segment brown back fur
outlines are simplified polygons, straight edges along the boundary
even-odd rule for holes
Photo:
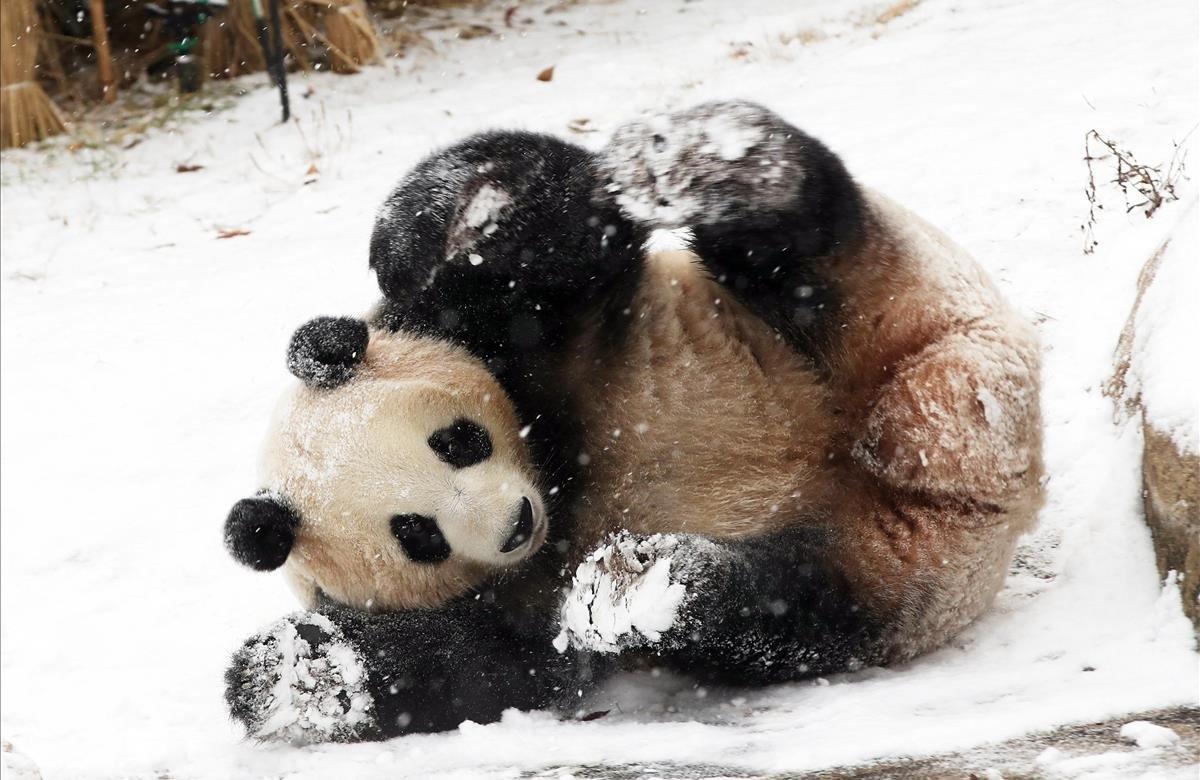
[[[597,338],[598,321],[587,327],[567,373],[568,385],[581,389],[586,484],[576,514],[584,552],[614,528],[641,533],[684,532],[729,537],[761,533],[792,523],[803,507],[825,504],[829,478],[822,475],[832,429],[826,391],[810,364],[706,275],[694,256],[684,251],[651,255],[629,313],[629,329],[615,354]]]

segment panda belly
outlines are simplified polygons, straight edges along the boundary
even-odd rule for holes
[[[606,345],[594,327],[580,340],[571,373],[584,432],[580,474],[583,482],[575,516],[584,550],[613,530],[624,529],[638,533],[683,532],[731,538],[767,532],[796,522],[798,516],[822,506],[831,481],[825,472],[831,425],[825,390],[809,363],[705,274],[694,255],[683,251],[652,255],[629,311],[630,326],[616,346]]]

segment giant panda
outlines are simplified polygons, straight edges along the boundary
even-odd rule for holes
[[[631,655],[704,679],[753,686],[904,660],[944,643],[985,610],[1000,587],[1018,536],[1032,525],[1042,497],[1039,356],[1035,338],[974,262],[935,227],[854,181],[831,150],[760,105],[727,100],[631,122],[597,154],[548,136],[519,132],[485,132],[429,156],[399,183],[377,218],[370,258],[384,296],[367,321],[324,317],[299,329],[289,348],[289,367],[303,381],[284,399],[266,440],[261,494],[237,503],[225,526],[234,557],[259,569],[284,566],[309,607],[247,639],[226,674],[230,710],[256,738],[298,741],[353,740],[452,728],[463,720],[494,721],[504,709],[564,706]],[[651,229],[689,227],[688,249],[655,253],[645,248]]]

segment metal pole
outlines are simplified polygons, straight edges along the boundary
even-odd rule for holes
[[[279,89],[282,111],[282,121],[287,122],[290,117],[290,104],[287,90],[286,73],[283,61],[282,29],[281,17],[277,0],[270,0],[271,30],[268,29],[260,0],[250,0],[256,21],[258,35],[268,73]]]

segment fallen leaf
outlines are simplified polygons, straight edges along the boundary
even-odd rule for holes
[[[505,26],[510,28],[513,27],[513,19],[518,9],[518,7],[514,5],[507,8],[504,14],[504,20]]]
[[[315,164],[316,163],[312,163],[309,167],[306,172],[306,176],[311,176],[319,174],[319,170]]]
[[[601,711],[596,711],[583,715],[578,718],[579,721],[586,722],[596,720],[609,714],[610,710],[603,710]]]
[[[181,163],[176,166],[176,173],[188,173],[197,171],[203,169],[204,165],[194,164],[187,164]]]
[[[552,65],[539,72],[536,77],[538,81],[547,82],[551,81],[554,75],[555,66]]]
[[[492,28],[481,24],[470,24],[460,28],[458,32],[458,37],[463,40],[468,40],[488,36],[493,34]]]
[[[230,229],[219,229],[217,239],[227,239],[242,236],[249,235],[251,231],[239,228],[234,228]]]
[[[752,42],[745,42],[731,43],[730,57],[734,59],[745,59],[749,57],[754,46]]]
[[[569,131],[582,134],[597,132],[596,128],[592,126],[590,118],[584,117],[571,120],[566,124]]]

